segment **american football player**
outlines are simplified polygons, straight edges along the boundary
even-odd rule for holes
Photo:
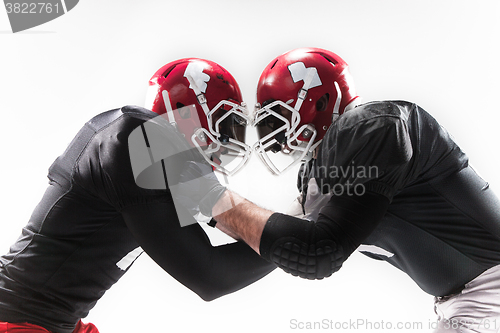
[[[344,261],[357,249],[371,258],[387,261],[407,274],[424,292],[435,296],[435,309],[440,319],[438,331],[483,332],[497,332],[500,322],[500,202],[487,183],[470,167],[468,158],[443,127],[428,113],[415,103],[395,100],[361,104],[345,61],[333,52],[316,48],[301,48],[279,55],[265,68],[258,82],[257,93],[258,106],[254,120],[259,136],[254,150],[273,173],[279,174],[291,165],[279,165],[273,161],[274,154],[286,154],[295,163],[305,160],[300,170],[298,184],[301,193],[293,215],[277,213],[259,207],[226,189],[214,206],[200,193],[198,199],[210,208],[219,228],[235,234],[264,258],[291,274],[308,279],[324,279],[340,269]],[[214,178],[206,178],[213,182],[207,189],[219,186]]]
[[[172,62],[159,69],[150,81],[151,92],[147,108],[126,106],[99,114],[85,124],[63,154],[55,160],[48,172],[49,186],[18,239],[0,259],[0,332],[46,332],[69,333],[99,332],[94,325],[81,322],[107,290],[123,276],[141,253],[145,252],[170,275],[205,300],[209,301],[240,289],[268,274],[276,266],[259,257],[243,241],[214,247],[200,226],[189,213],[174,205],[169,187],[177,181],[166,177],[166,172],[192,159],[217,170],[231,172],[220,159],[232,152],[243,159],[250,152],[243,142],[247,117],[239,87],[232,75],[217,63],[203,59],[189,58]]]

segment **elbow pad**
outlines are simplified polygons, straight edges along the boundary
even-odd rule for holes
[[[267,260],[273,262],[284,271],[293,275],[308,279],[322,279],[330,276],[341,268],[344,258],[342,247],[334,240],[330,237],[321,234],[321,230],[316,228],[314,222],[301,219],[278,213],[274,213],[269,219],[265,227],[261,237],[260,250],[261,256]]]
[[[343,263],[360,244],[376,227],[388,208],[390,200],[384,196],[376,193],[367,192],[362,196],[352,196],[348,195],[338,196],[333,195],[320,211],[317,222],[309,221],[286,215],[275,213],[268,220],[261,236],[260,249],[261,256],[291,274],[309,279],[321,279],[329,276],[341,268]]]

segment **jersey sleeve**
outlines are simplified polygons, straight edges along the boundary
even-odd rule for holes
[[[151,119],[141,119],[129,114],[125,114],[113,122],[94,130],[92,139],[88,143],[78,160],[73,177],[75,184],[80,185],[109,204],[119,212],[127,206],[149,203],[163,202],[170,199],[170,187],[175,185],[178,181],[177,177],[186,161],[200,158],[195,149],[189,146],[184,138],[177,132],[175,128],[158,117]],[[93,123],[87,123],[87,131],[92,131]]]
[[[316,222],[277,213],[272,214],[264,228],[260,242],[259,250],[262,257],[274,263],[286,272],[307,279],[322,279],[331,275],[340,269],[343,263],[360,244],[375,228],[385,213],[390,201],[383,195],[368,192],[361,196],[350,196],[346,194],[338,196],[332,196],[327,203],[320,211]]]
[[[414,153],[405,113],[394,111],[382,113],[374,113],[360,108],[348,112],[334,123],[328,131],[318,155],[317,165],[314,176],[320,184],[323,193],[331,193],[338,195],[346,193],[356,195],[368,191],[381,194],[391,199],[395,193],[402,185],[409,168]]]
[[[139,244],[152,259],[175,279],[207,301],[211,300],[238,290],[260,279],[277,267],[263,259],[244,243],[239,242],[213,247],[200,225],[196,223],[181,227],[175,213],[174,203],[170,200],[164,203],[144,204],[125,207],[122,212],[125,222]]]

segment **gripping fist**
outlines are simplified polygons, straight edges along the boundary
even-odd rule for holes
[[[178,187],[173,195],[177,198],[184,207],[194,215],[199,212],[204,215],[209,217],[212,216],[212,209],[222,195],[226,191],[226,187],[221,185],[213,171],[212,167],[206,163],[202,162],[189,161],[184,164],[184,168],[180,175]]]

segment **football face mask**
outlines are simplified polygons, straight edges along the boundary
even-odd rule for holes
[[[246,131],[247,126],[250,122],[244,105],[238,105],[230,101],[221,101],[211,110],[207,114],[208,131],[206,128],[199,126],[195,129],[190,139],[192,144],[198,149],[207,162],[211,164],[214,168],[227,175],[233,175],[243,167],[249,159],[251,152],[251,147],[245,143]]]
[[[337,55],[329,51],[316,48],[300,48],[282,54],[269,63],[260,76],[257,88],[257,109],[254,117],[254,121],[260,140],[254,145],[254,149],[267,167],[275,174],[279,174],[287,170],[300,161],[312,157],[316,148],[320,143],[333,121],[343,113],[357,98],[347,64]],[[291,162],[279,162],[276,155],[287,155]],[[280,152],[285,154],[276,154]]]
[[[317,134],[315,128],[309,124],[305,124],[297,128],[300,124],[300,114],[298,111],[282,101],[274,101],[263,107],[256,110],[254,117],[254,126],[256,127],[259,139],[254,145],[253,149],[272,173],[278,175],[286,171],[305,158],[319,143],[313,144]]]

